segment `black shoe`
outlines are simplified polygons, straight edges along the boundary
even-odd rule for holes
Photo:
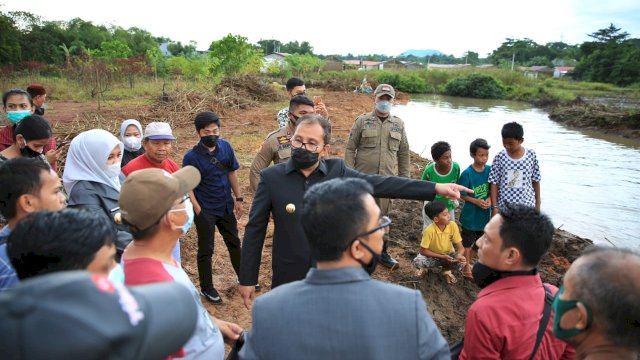
[[[399,262],[386,253],[383,253],[381,256],[380,263],[384,266],[392,270],[399,268]]]
[[[201,291],[201,295],[207,299],[210,302],[214,304],[221,304],[222,300],[215,288],[210,289],[212,290],[203,290]]]

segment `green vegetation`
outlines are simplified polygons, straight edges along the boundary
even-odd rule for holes
[[[463,97],[490,99],[500,99],[504,98],[505,92],[504,86],[491,75],[477,73],[473,73],[469,75],[458,77],[448,82],[445,87],[445,92],[447,95]]]

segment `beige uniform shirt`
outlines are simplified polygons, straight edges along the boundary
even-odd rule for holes
[[[253,192],[255,192],[260,180],[260,172],[272,163],[276,164],[287,161],[291,155],[291,144],[290,140],[293,134],[289,126],[286,126],[268,134],[259,151],[253,160],[250,169],[250,186]]]
[[[409,178],[409,148],[404,123],[400,118],[391,115],[383,122],[376,116],[375,111],[358,116],[350,132],[349,140],[346,147],[345,161],[348,165],[361,172],[390,176],[398,175]]]

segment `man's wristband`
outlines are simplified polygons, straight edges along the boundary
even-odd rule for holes
[[[490,207],[493,209],[498,209],[498,206],[494,206],[496,205]]]
[[[243,197],[236,197],[236,202],[243,202]]]

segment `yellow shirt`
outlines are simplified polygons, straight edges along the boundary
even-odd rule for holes
[[[432,223],[424,230],[420,246],[423,248],[428,249],[439,254],[449,254],[455,251],[453,244],[456,244],[462,241],[459,229],[457,225],[454,221],[450,221],[446,226],[443,231],[434,223]]]

